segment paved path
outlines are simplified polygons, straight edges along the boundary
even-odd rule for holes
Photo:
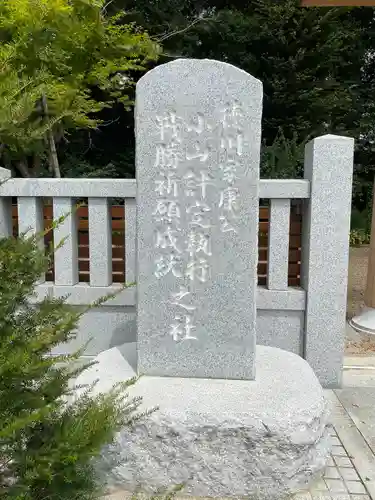
[[[326,396],[331,400],[333,408],[332,417],[332,454],[323,478],[313,485],[309,492],[302,493],[296,496],[294,500],[375,500],[375,457],[345,408],[339,399],[341,395],[331,391],[326,391]]]
[[[333,450],[327,469],[323,478],[314,485],[309,492],[302,493],[296,496],[294,500],[375,500],[375,359],[371,357],[347,357],[345,361],[344,382],[344,388],[336,391],[326,391],[326,396],[331,400],[333,408],[332,417],[332,430]]]

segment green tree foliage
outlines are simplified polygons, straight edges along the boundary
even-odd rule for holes
[[[301,177],[303,173],[304,145],[298,142],[297,134],[296,133],[292,139],[287,140],[281,129],[271,145],[264,144],[261,153],[262,176],[266,178],[290,178]]]
[[[79,397],[72,397],[72,379],[86,368],[77,368],[77,359],[82,351],[70,356],[49,357],[51,349],[74,338],[77,330],[77,324],[83,313],[72,309],[62,300],[45,299],[38,305],[30,305],[37,280],[46,269],[46,259],[38,249],[36,240],[31,237],[0,239],[0,455],[0,498],[7,500],[86,500],[96,498],[102,487],[95,474],[95,460],[103,446],[111,442],[116,432],[124,425],[128,425],[139,416],[136,412],[139,400],[127,400],[124,390],[128,384],[116,387],[109,394],[90,397],[90,387]]]
[[[17,167],[22,176],[37,175],[42,156],[47,155],[50,168],[58,176],[59,166],[54,144],[66,138],[66,131],[95,128],[100,124],[95,114],[105,107],[121,104],[126,107],[130,104],[129,91],[132,81],[132,72],[144,70],[145,66],[158,55],[158,45],[134,25],[123,22],[123,15],[107,16],[104,0],[3,0],[0,4],[0,147],[2,163],[8,167]]]
[[[272,175],[286,177],[285,162],[277,158],[290,156],[293,151],[298,155],[292,164],[300,163],[300,148],[312,137],[326,133],[350,135],[356,138],[354,201],[362,211],[371,205],[371,189],[375,167],[374,132],[374,89],[375,59],[372,54],[375,45],[374,12],[373,8],[301,8],[298,0],[112,0],[100,11],[105,23],[121,14],[121,19],[115,21],[115,25],[133,26],[133,22],[147,32],[151,38],[164,47],[157,63],[167,62],[176,57],[209,57],[235,64],[262,80],[264,88],[263,136],[262,175],[270,175],[270,154],[276,160]],[[63,176],[134,176],[134,134],[133,109],[128,110],[113,100],[98,113],[85,115],[101,120],[101,126],[88,129],[85,124],[69,136],[69,141],[63,140],[57,143]],[[94,98],[93,111],[104,101],[102,90],[95,83],[90,88],[90,98]],[[13,105],[5,111],[17,112],[17,89],[22,89],[25,82],[20,82],[18,86],[12,84],[8,87],[16,90]],[[135,67],[127,73],[136,81],[144,72]],[[126,97],[134,98],[134,87],[126,88]],[[40,82],[36,82],[35,96],[40,95]],[[57,141],[60,137],[57,124],[54,128]],[[17,137],[18,127],[14,127],[11,136]],[[29,110],[35,99],[29,98]],[[88,43],[90,55],[93,45]],[[42,72],[33,75],[41,78]],[[280,142],[281,134],[286,140]],[[81,3],[76,0],[70,5]]]
[[[158,63],[166,62],[177,57],[212,58],[234,64],[262,80],[264,88],[263,127],[264,159],[269,155],[274,143],[275,153],[279,157],[283,144],[286,148],[283,154],[288,155],[297,147],[295,163],[300,161],[299,148],[312,137],[326,133],[352,135],[358,140],[367,130],[374,113],[368,86],[372,67],[366,60],[366,54],[373,43],[372,28],[374,15],[372,8],[300,8],[300,0],[151,0],[114,0],[108,8],[115,14],[124,10],[128,13],[127,19],[143,26],[164,47]],[[121,145],[122,157],[117,153],[115,164],[124,166],[119,171],[126,171],[132,163],[134,142],[129,139],[133,129],[132,112],[121,116],[114,128],[91,137],[93,146],[87,157],[97,152],[96,158],[105,157],[104,164],[110,161],[105,155],[105,137],[112,143],[126,131],[127,141]],[[284,177],[286,172],[279,160],[275,175]],[[269,173],[269,165],[262,163],[262,175]],[[81,146],[78,151],[87,151],[87,136]],[[281,135],[293,144],[280,143]]]
[[[285,0],[278,2],[271,0],[226,1],[220,0],[202,0],[190,1],[172,0],[148,2],[144,0],[116,0],[115,4],[126,8],[152,34],[163,40],[164,53],[168,56],[208,57],[234,64],[261,80],[264,87],[263,134],[266,144],[271,144],[281,128],[288,139],[296,134],[300,141],[326,132],[337,133],[358,134],[365,105],[360,90],[365,51],[364,33],[371,21],[372,9],[365,9],[369,18],[361,17],[348,8],[300,8],[300,0]]]

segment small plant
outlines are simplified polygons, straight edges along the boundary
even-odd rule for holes
[[[364,230],[360,229],[354,229],[350,231],[350,236],[349,240],[350,242],[350,246],[359,246],[370,243],[370,233]]]
[[[51,348],[75,338],[78,322],[84,312],[71,309],[63,300],[46,298],[38,304],[31,304],[37,282],[48,267],[48,260],[38,248],[37,237],[0,238],[0,474],[0,498],[8,500],[86,500],[96,498],[103,490],[95,471],[95,460],[104,446],[112,442],[116,433],[122,426],[130,424],[141,416],[138,412],[140,400],[128,400],[124,391],[134,380],[116,387],[108,394],[92,397],[88,387],[82,396],[73,398],[72,379],[92,364],[77,368],[76,361],[82,353],[83,349],[70,356],[50,357]]]

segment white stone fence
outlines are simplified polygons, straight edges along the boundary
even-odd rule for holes
[[[315,371],[323,385],[331,387],[340,385],[344,339],[345,320],[352,176],[353,139],[336,136],[322,136],[309,143],[306,148],[305,178],[300,180],[260,180],[260,198],[270,200],[270,213],[268,247],[268,270],[266,286],[259,286],[257,296],[257,343],[278,347],[297,353],[306,358]],[[114,198],[124,199],[125,227],[125,279],[127,283],[136,281],[136,181],[132,179],[27,179],[10,178],[8,170],[1,169],[0,204],[0,235],[5,236],[12,234],[12,198],[17,198],[19,233],[29,230],[38,232],[44,229],[42,198],[52,198],[54,219],[73,212],[77,199],[88,198],[89,264],[89,283],[79,283],[77,219],[73,214],[54,230],[55,243],[67,237],[65,244],[57,251],[54,260],[54,281],[41,281],[37,290],[39,299],[48,294],[54,298],[69,295],[68,302],[76,306],[85,305],[117,289],[120,285],[112,282],[112,234],[110,200]],[[112,346],[136,341],[135,315],[136,297],[136,286],[132,286],[96,310],[91,310],[81,322],[78,340],[68,346],[63,346],[55,352],[69,352],[93,337],[86,355],[91,356]],[[302,287],[288,287],[289,233],[291,200],[303,200],[301,279]]]

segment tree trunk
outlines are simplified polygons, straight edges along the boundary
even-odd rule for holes
[[[36,178],[39,176],[41,165],[41,159],[39,155],[38,154],[34,154],[33,157],[32,176],[32,177]]]
[[[22,158],[21,160],[17,161],[16,166],[19,171],[24,178],[31,178],[28,166],[27,158]]]
[[[52,128],[50,128],[47,133],[48,150],[49,158],[49,164],[50,170],[54,173],[54,177],[60,178],[61,176],[55,141]],[[48,105],[45,93],[42,97],[42,104],[45,117],[48,119]]]
[[[372,218],[371,227],[370,250],[368,264],[367,280],[367,284],[365,294],[365,302],[366,306],[371,308],[375,308],[375,178],[374,176],[373,191],[373,195]]]

